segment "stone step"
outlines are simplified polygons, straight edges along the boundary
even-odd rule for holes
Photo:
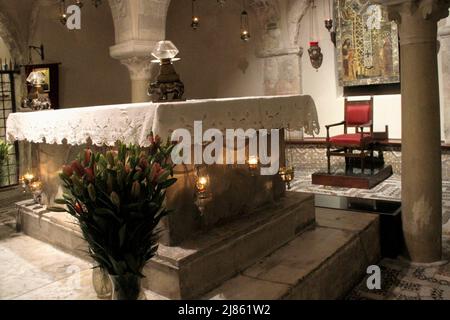
[[[160,246],[156,257],[149,262],[144,270],[145,277],[144,285],[147,289],[172,299],[188,299],[197,298],[282,246],[289,242],[308,227],[313,225],[315,221],[313,195],[288,192],[285,198],[273,205],[247,215],[242,216],[238,219],[188,241],[183,242],[180,246],[172,247]]]
[[[367,267],[378,262],[380,258],[379,231],[379,218],[375,215],[363,214],[337,210],[328,210],[322,213],[319,208],[316,212],[317,226],[312,230],[308,230],[284,246],[210,292],[202,298],[207,299],[239,300],[244,299],[269,300],[278,299],[336,299],[343,298],[366,274]]]
[[[157,256],[149,262],[144,270],[146,277],[143,282],[145,288],[163,296],[173,299],[187,299],[199,297],[293,239],[306,228],[314,224],[315,220],[313,196],[309,194],[295,193],[288,192],[285,198],[278,202],[253,213],[244,215],[204,234],[200,234],[192,240],[186,241],[177,247],[169,247],[160,245]],[[65,251],[88,260],[87,247],[73,218],[68,214],[50,212],[30,200],[17,203],[17,221],[18,229],[30,236],[58,247]]]
[[[33,200],[25,200],[16,204],[17,211],[16,220],[17,231],[23,232],[27,235],[57,247],[66,252],[84,259],[90,259],[87,253],[88,248],[75,219],[67,213],[60,213],[50,212],[40,205],[36,204]]]

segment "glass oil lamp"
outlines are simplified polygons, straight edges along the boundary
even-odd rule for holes
[[[43,188],[43,184],[36,176],[31,173],[26,173],[20,178],[20,182],[22,186],[23,191],[26,193],[31,193],[33,196],[34,201],[38,204],[41,204]]]
[[[22,102],[22,108],[28,108],[34,110],[40,110],[51,109],[51,102],[47,94],[43,92],[43,87],[46,83],[46,76],[42,72],[34,71],[29,74],[27,81],[28,85],[32,87],[28,95]]]
[[[192,19],[191,26],[193,30],[197,30],[199,26],[199,17],[195,16],[193,16]]]
[[[67,23],[68,18],[66,12],[65,0],[61,0],[60,5],[60,12],[59,21],[60,21],[62,25],[66,25]]]
[[[240,34],[241,40],[245,41],[246,42],[250,40],[251,36],[250,37],[249,26],[249,21],[248,14],[246,10],[243,10],[241,14],[241,29]]]
[[[191,27],[193,30],[197,30],[199,26],[199,20],[200,20],[196,13],[196,0],[192,0],[192,18]]]
[[[291,190],[291,186],[290,184],[293,180],[295,176],[295,171],[293,167],[292,166],[289,166],[285,167],[281,167],[279,171],[279,174],[283,182],[285,182],[289,190],[290,188]]]
[[[202,176],[197,176],[196,183],[196,189],[197,197],[200,199],[205,199],[209,197],[209,191],[208,193],[209,185],[209,177],[206,175],[200,175]]]
[[[152,63],[158,63],[160,66],[160,70],[156,80],[156,82],[151,83],[148,92],[153,98],[153,102],[178,101],[183,101],[184,85],[179,76],[176,72],[172,62],[180,60],[180,59],[176,57],[179,51],[171,41],[159,41],[151,54],[158,60],[153,60]]]

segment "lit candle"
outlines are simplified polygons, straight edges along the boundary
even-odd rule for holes
[[[28,181],[32,181],[34,179],[34,175],[29,173],[28,173],[24,175],[23,178],[24,180]]]
[[[42,182],[38,181],[34,181],[36,182],[33,182],[30,186],[31,191],[34,192],[38,192],[42,190]]]
[[[197,190],[199,193],[203,193],[206,192],[207,187],[208,183],[208,181],[207,177],[203,176],[199,177],[196,184]]]
[[[254,170],[258,168],[259,160],[257,156],[250,156],[248,160],[248,164],[250,169],[253,170]]]

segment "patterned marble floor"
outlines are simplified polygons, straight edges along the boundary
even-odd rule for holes
[[[0,299],[33,300],[83,300],[96,299],[96,295],[92,286],[92,267],[90,263],[63,252],[45,243],[15,232],[15,208],[13,204],[3,204],[0,209]],[[352,300],[370,299],[374,300],[395,299],[436,299],[450,299],[450,263],[440,267],[427,268],[413,267],[400,260],[384,259],[379,264],[382,270],[382,290],[368,291],[365,278],[346,298]],[[399,182],[396,188],[395,176],[383,186],[376,187],[377,192],[381,197],[393,199],[399,192]],[[318,187],[312,186],[308,177],[299,177],[293,184],[294,190],[301,191],[312,190]],[[450,237],[444,237],[444,250],[445,258],[450,261]],[[145,291],[148,300],[153,300],[165,299],[149,291]],[[450,184],[444,186],[446,194],[443,199],[450,199]],[[338,192],[350,194],[357,192],[347,189],[343,189]],[[332,192],[325,187],[317,192]]]
[[[381,290],[369,290],[366,285],[367,277],[347,296],[347,300],[450,300],[450,262],[442,266],[426,268],[422,267],[414,267],[403,261],[390,259],[383,259],[379,265],[381,269]],[[450,261],[450,237],[444,237],[443,241],[444,257],[447,261]]]
[[[385,200],[397,202],[401,202],[401,181],[400,176],[394,175],[370,190],[357,189],[353,188],[341,188],[318,185],[313,185],[311,179],[311,174],[319,170],[307,171],[296,170],[299,173],[291,185],[291,191],[294,191],[335,196],[357,198],[381,200]],[[443,209],[443,233],[450,236],[450,181],[442,181]]]

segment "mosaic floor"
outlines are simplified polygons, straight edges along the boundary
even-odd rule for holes
[[[298,170],[298,172],[302,172],[296,178],[291,185],[291,191],[294,191],[310,193],[327,195],[345,197],[369,199],[393,201],[397,202],[401,202],[401,181],[399,175],[394,175],[370,190],[357,189],[351,188],[342,188],[317,185],[313,185],[311,181],[311,175],[314,171],[303,171]],[[442,181],[443,201],[443,231],[445,234],[450,236],[450,181]]]
[[[15,232],[15,205],[3,203],[0,209],[0,262],[0,299],[68,299],[72,300],[81,299],[96,299],[91,283],[92,271],[89,263],[61,251],[47,244]],[[450,263],[443,266],[430,268],[412,267],[402,260],[384,259],[378,263],[382,271],[382,290],[368,290],[365,279],[346,297],[350,300],[435,300],[450,299]],[[293,183],[293,190],[298,191],[340,196],[370,198],[395,201],[400,201],[400,181],[398,176],[394,176],[370,191],[353,189],[323,187],[311,185],[310,174],[299,176]],[[450,182],[446,180],[443,184],[445,212],[450,212]],[[444,258],[450,261],[450,237],[444,236]],[[163,298],[147,291],[147,299],[151,300]]]
[[[450,262],[443,266],[427,268],[419,267],[414,267],[401,260],[383,259],[379,265],[381,269],[381,290],[369,290],[366,284],[367,278],[362,281],[347,297],[348,300],[450,300]],[[447,261],[450,261],[450,237],[444,237],[443,241],[444,257]]]

